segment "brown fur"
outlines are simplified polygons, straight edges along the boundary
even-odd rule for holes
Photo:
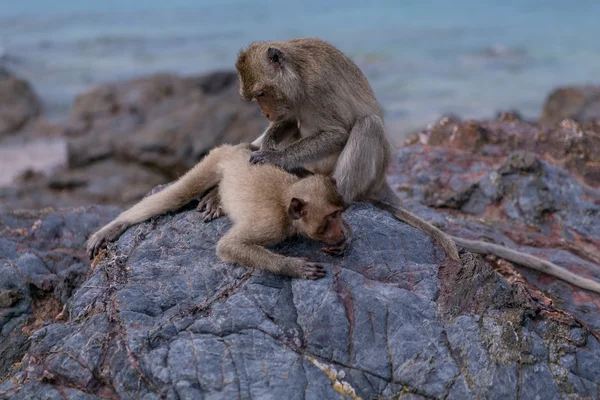
[[[247,100],[256,100],[264,115],[271,121],[271,125],[253,144],[261,147],[261,151],[253,152],[249,162],[257,164],[275,164],[287,169],[303,167],[311,171],[333,176],[338,181],[338,187],[346,202],[367,201],[387,210],[399,219],[432,236],[452,259],[459,260],[455,241],[467,250],[478,253],[495,255],[524,266],[542,271],[571,283],[600,293],[600,283],[579,277],[552,263],[505,247],[483,242],[450,237],[429,223],[404,209],[401,201],[387,183],[386,174],[391,158],[391,146],[387,139],[382,117],[382,111],[366,78],[353,61],[333,46],[318,39],[307,38],[290,40],[253,43],[239,53],[236,65],[240,84],[240,93]],[[287,135],[295,134],[296,140]]]
[[[269,165],[248,166],[248,159],[252,151],[250,145],[244,144],[235,146],[225,145],[212,150],[204,159],[177,181],[165,189],[146,198],[121,214],[113,221],[101,229],[88,240],[88,254],[93,258],[107,242],[117,239],[128,227],[160,214],[178,209],[217,184],[221,207],[233,222],[233,226],[217,244],[217,253],[222,260],[234,262],[253,268],[266,269],[274,273],[308,279],[317,279],[325,275],[323,267],[299,258],[284,257],[268,251],[264,246],[273,245],[290,236],[301,234],[326,244],[323,250],[334,255],[342,254],[350,242],[352,230],[340,214],[346,206],[332,179],[322,175],[312,175],[302,179],[275,166]]]

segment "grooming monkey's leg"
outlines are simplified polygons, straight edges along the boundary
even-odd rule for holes
[[[220,179],[218,163],[234,146],[223,146],[213,150],[200,162],[178,180],[163,190],[145,198],[135,205],[120,214],[117,218],[90,237],[87,244],[88,255],[94,258],[100,248],[108,242],[115,240],[130,226],[146,220],[154,216],[178,209],[213,186],[217,185]]]
[[[368,200],[390,212],[398,219],[422,231],[430,236],[442,246],[449,257],[459,261],[459,256],[455,244],[449,236],[426,221],[404,209],[401,201],[386,182],[386,173],[391,157],[391,149],[385,136],[385,128],[380,116],[369,116],[358,120],[352,129],[345,147],[338,159],[333,177],[336,179],[338,188],[345,201],[349,203],[353,201]]]
[[[284,275],[292,277],[313,280],[321,278],[325,275],[325,271],[322,266],[315,263],[308,262],[300,258],[295,258],[287,257],[271,252],[262,246],[253,242],[247,238],[247,234],[250,230],[241,228],[234,226],[221,239],[217,245],[217,254],[223,260],[258,269],[263,269],[279,275]]]
[[[337,181],[337,186],[345,201],[350,204],[354,201],[359,201],[366,197],[374,186],[384,179],[391,155],[385,137],[383,121],[378,116],[368,116],[358,120],[350,132],[347,142],[337,161],[333,177]]]

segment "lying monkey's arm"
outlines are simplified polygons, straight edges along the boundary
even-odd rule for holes
[[[341,128],[334,128],[317,132],[309,136],[304,137],[294,142],[285,148],[280,150],[265,150],[253,152],[250,158],[250,162],[254,164],[261,164],[265,163],[278,165],[287,169],[290,169],[301,166],[311,162],[317,161],[334,153],[339,152],[344,148],[348,138],[348,133]]]
[[[308,262],[300,258],[294,258],[276,254],[268,250],[261,245],[256,243],[260,240],[253,241],[248,239],[248,232],[240,227],[235,226],[217,243],[217,254],[223,260],[258,269],[263,269],[279,275],[284,275],[296,278],[313,280],[321,278],[325,275],[325,271],[323,267],[315,263]]]

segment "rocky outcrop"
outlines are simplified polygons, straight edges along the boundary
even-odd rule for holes
[[[27,82],[15,76],[0,65],[0,136],[17,131],[21,128],[29,121],[39,115],[41,110],[41,104],[37,96]]]
[[[531,398],[598,397],[600,384],[600,344],[593,330],[543,301],[522,282],[508,283],[479,257],[464,252],[461,263],[449,261],[427,236],[370,206],[355,204],[347,214],[357,237],[345,257],[330,257],[321,252],[319,244],[296,238],[274,249],[284,254],[309,257],[327,267],[327,276],[319,281],[294,280],[217,261],[214,243],[230,225],[226,218],[205,225],[194,209],[163,216],[129,229],[112,248],[95,260],[84,284],[73,294],[59,319],[39,328],[32,334],[28,351],[0,386],[0,395],[13,399],[30,399],[42,394],[50,398],[122,399],[145,398],[390,398],[404,395],[410,398]],[[112,209],[97,208],[43,215],[40,222],[14,224],[10,235],[35,236],[40,249],[79,247],[84,235],[71,233],[69,221],[79,221],[83,233],[112,213]],[[16,298],[6,302],[11,313],[31,314],[29,289],[25,289],[28,270],[38,263],[35,282],[45,281],[57,268],[43,265],[43,255],[4,238],[12,253],[8,266]],[[22,220],[12,214],[5,218]]]
[[[467,238],[487,240],[521,250],[549,260],[594,280],[600,281],[600,183],[594,172],[598,163],[598,153],[588,152],[589,148],[599,144],[600,127],[590,124],[587,129],[580,129],[581,125],[571,122],[577,131],[563,148],[547,145],[540,137],[554,137],[568,134],[564,126],[553,131],[520,121],[513,115],[509,120],[505,114],[496,121],[485,122],[444,119],[408,141],[413,143],[398,150],[390,176],[390,180],[400,195],[419,215],[439,223],[447,232]],[[528,281],[532,287],[542,288],[557,306],[572,313],[595,329],[600,329],[600,297],[539,273],[489,257],[486,259],[510,280]],[[448,217],[440,218],[437,212],[442,212]]]
[[[588,122],[594,120],[600,120],[600,86],[588,85],[584,86],[580,86],[559,88],[553,91],[544,104],[542,115],[540,121],[546,124],[556,124],[566,119],[570,119],[580,122]]]
[[[121,83],[107,84],[91,90],[76,99],[69,121],[57,128],[40,123],[31,129],[51,131],[67,139],[67,166],[54,171],[48,176],[33,173],[23,174],[15,186],[0,189],[0,199],[10,208],[39,208],[49,206],[81,206],[89,204],[106,204],[131,205],[154,187],[177,178],[188,170],[212,148],[219,144],[253,140],[266,126],[266,122],[255,105],[243,102],[239,95],[236,75],[232,72],[215,72],[210,74],[187,78],[163,74]]]

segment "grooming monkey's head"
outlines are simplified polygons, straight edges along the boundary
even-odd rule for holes
[[[290,114],[295,104],[298,100],[300,86],[294,62],[295,51],[287,42],[255,42],[239,52],[236,65],[240,87],[240,94],[247,101],[256,101],[264,116],[272,122],[286,119]]]
[[[290,189],[291,199],[289,204],[288,213],[289,217],[295,221],[300,231],[311,239],[323,242],[329,245],[338,245],[345,242],[348,237],[342,214],[347,207],[342,197],[337,189],[335,180],[324,175],[316,174],[298,181]]]

